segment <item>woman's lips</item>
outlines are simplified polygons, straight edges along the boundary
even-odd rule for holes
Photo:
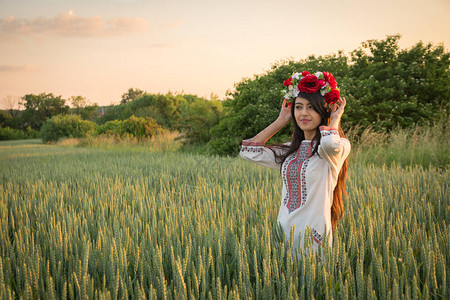
[[[303,119],[299,121],[303,122],[301,123],[308,123],[310,120]]]

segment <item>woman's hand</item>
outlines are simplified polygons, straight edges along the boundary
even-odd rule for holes
[[[250,141],[255,142],[260,142],[264,143],[285,126],[291,119],[291,105],[293,104],[287,102],[286,99],[283,102],[279,116],[275,121],[263,130],[250,140]],[[286,102],[287,106],[286,108]]]
[[[338,129],[339,123],[344,112],[344,108],[346,104],[346,100],[345,97],[343,97],[339,99],[337,103],[334,104],[331,112],[330,117],[331,120],[329,125],[327,126]]]
[[[285,124],[289,123],[292,118],[291,111],[291,105],[293,105],[289,102],[287,102],[287,99],[284,99],[278,119],[282,120]]]

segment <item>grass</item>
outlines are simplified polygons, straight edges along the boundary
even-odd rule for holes
[[[450,135],[448,124],[442,123],[427,127],[418,127],[407,129],[398,128],[389,133],[381,133],[373,131],[370,127],[366,128],[361,135],[357,134],[358,128],[351,129],[346,135],[352,143],[352,152],[350,156],[350,160],[367,165],[373,164],[379,166],[388,166],[399,165],[403,167],[419,165],[425,168],[430,168],[441,171],[448,168],[450,163]]]
[[[338,223],[333,248],[322,249],[325,260],[313,253],[290,257],[292,244],[281,237],[276,222],[281,194],[281,179],[278,171],[252,164],[239,158],[209,156],[177,151],[151,151],[136,144],[80,147],[71,140],[53,146],[27,141],[0,142],[0,298],[141,298],[164,299],[199,298],[262,298],[266,299],[309,298],[449,298],[450,234],[448,197],[449,173],[445,168],[440,172],[420,165],[385,164],[383,159],[373,164],[362,147],[355,143],[347,184],[348,196],[344,218]],[[386,137],[385,149],[395,145]]]
[[[140,152],[145,151],[150,152],[171,151],[169,152],[177,151],[181,146],[181,142],[177,139],[180,135],[178,131],[167,131],[163,134],[156,135],[150,138],[139,139],[132,137],[121,138],[114,136],[101,135],[99,136],[90,136],[86,138],[79,139],[67,138],[59,140],[56,144],[57,146],[80,147],[99,149],[104,149],[134,151]]]

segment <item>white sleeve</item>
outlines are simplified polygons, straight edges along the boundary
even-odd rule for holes
[[[280,164],[275,161],[275,156],[271,149],[265,147],[263,142],[253,142],[249,140],[242,140],[242,146],[240,152],[240,156],[244,159],[257,164],[260,165],[280,170]],[[276,153],[281,153],[280,151]]]
[[[332,168],[339,172],[342,165],[350,153],[351,147],[349,140],[345,138],[341,138],[337,129],[325,126],[320,126],[321,138],[321,143],[318,151],[320,156],[326,159],[330,164]]]

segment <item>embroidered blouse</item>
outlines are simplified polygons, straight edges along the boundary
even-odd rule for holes
[[[304,140],[297,151],[288,156],[282,165],[275,162],[275,157],[272,151],[261,142],[254,142],[247,140],[243,140],[240,155],[244,159],[263,166],[281,170],[283,184],[282,191],[282,197],[277,221],[278,221],[289,240],[291,226],[295,226],[294,241],[294,252],[297,248],[300,240],[300,245],[304,250],[304,234],[307,227],[311,227],[314,244],[314,249],[318,250],[318,244],[322,244],[325,228],[329,237],[328,244],[332,247],[331,220],[331,207],[333,199],[333,193],[340,170],[351,149],[350,142],[345,138],[341,138],[335,128],[320,126],[321,142],[318,149],[318,154],[311,155],[314,148],[315,142]],[[279,147],[276,151],[288,151]],[[302,233],[300,238],[299,231]]]

